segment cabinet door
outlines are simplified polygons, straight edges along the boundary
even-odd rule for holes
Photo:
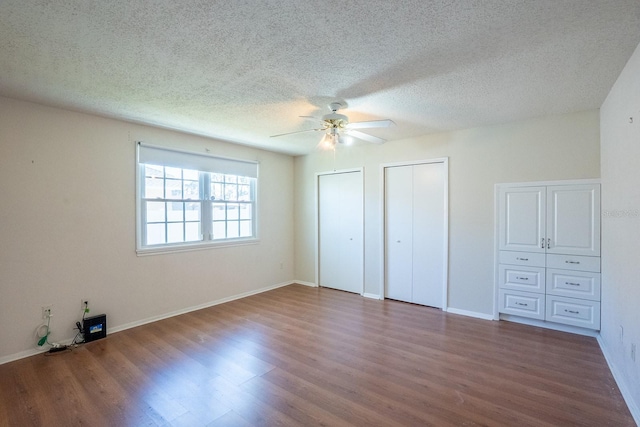
[[[551,186],[547,187],[547,253],[593,256],[600,256],[600,186],[596,184],[577,184],[579,185]]]
[[[499,210],[500,214],[499,221],[499,250],[538,252],[545,252],[545,213],[546,187],[508,187],[500,189],[499,196]]]

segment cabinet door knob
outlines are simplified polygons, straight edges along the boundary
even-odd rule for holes
[[[541,248],[544,249],[544,243],[545,239],[543,238],[541,238]]]
[[[550,249],[550,238],[548,238],[547,241],[547,249]]]

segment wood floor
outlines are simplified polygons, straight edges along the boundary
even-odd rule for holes
[[[445,313],[435,309],[387,300],[377,301],[338,291],[294,285],[117,333],[70,351],[49,356],[39,355],[0,366],[0,426],[252,426],[256,425],[459,426],[635,426],[595,339],[505,322],[484,321]]]

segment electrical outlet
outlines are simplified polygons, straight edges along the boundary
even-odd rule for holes
[[[45,305],[47,306],[42,306],[42,319],[46,319],[52,315],[52,305]]]
[[[635,363],[636,357],[636,345],[637,344],[633,343],[631,345],[631,358]]]
[[[88,298],[84,298],[82,299],[81,300],[81,309],[83,313],[88,313],[88,312],[90,305],[90,301]]]

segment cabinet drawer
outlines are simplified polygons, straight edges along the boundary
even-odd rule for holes
[[[541,267],[525,267],[509,265],[499,265],[499,288],[517,290],[545,294],[545,268]]]
[[[549,294],[591,300],[596,301],[600,301],[600,296],[601,284],[600,273],[575,271],[554,269],[547,269],[546,276],[546,292]]]
[[[526,266],[545,267],[545,254],[543,253],[517,252],[507,251],[500,251],[499,256],[499,263],[502,264],[519,265]]]
[[[576,270],[583,271],[600,272],[600,257],[592,257],[567,255],[546,254],[546,265],[548,268],[561,269]]]
[[[503,289],[499,289],[499,312],[514,315],[542,320],[544,320],[545,314],[545,296],[540,294]]]
[[[591,329],[600,330],[600,303],[596,301],[592,301],[562,297],[553,295],[546,295],[546,313],[545,320],[548,321],[566,324]]]

